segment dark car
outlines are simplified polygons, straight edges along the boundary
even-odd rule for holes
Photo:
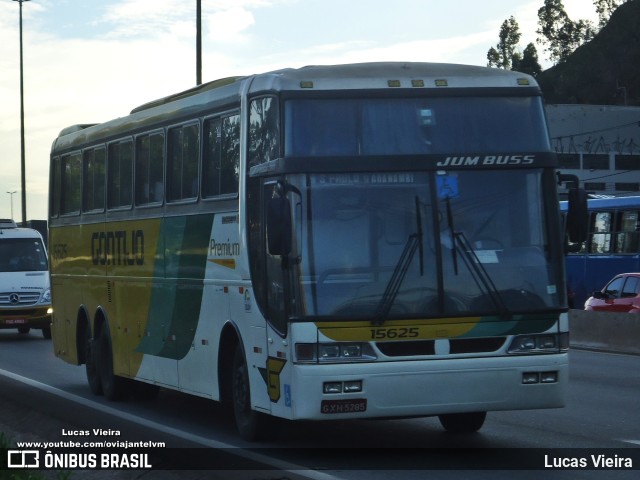
[[[602,290],[593,292],[592,296],[585,302],[585,310],[603,311],[629,313],[640,313],[640,273],[623,273],[616,276],[606,284]]]

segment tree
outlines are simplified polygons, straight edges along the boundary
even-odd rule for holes
[[[606,25],[610,17],[613,12],[620,4],[625,2],[627,0],[618,1],[620,0],[594,0],[594,5],[595,5],[599,20],[598,26],[600,29]]]
[[[499,37],[500,41],[495,47],[491,47],[487,53],[488,66],[519,71],[536,76],[542,70],[538,60],[537,50],[532,43],[527,46],[522,54],[517,50],[518,43],[521,37],[518,24],[514,17],[512,16],[503,22],[500,30]]]
[[[589,41],[595,34],[595,28],[592,22],[586,20],[572,21],[566,13],[562,0],[545,0],[544,5],[538,11],[538,19],[539,28],[536,33],[544,38],[537,41],[547,45],[546,50],[550,60],[556,63],[561,63],[565,61],[571,53],[581,45]],[[602,0],[600,1],[606,2],[609,0]]]
[[[518,23],[512,15],[511,17],[503,22],[499,34],[499,41],[496,47],[491,47],[487,54],[488,66],[506,69],[511,69],[515,58],[517,62],[519,59],[516,48],[521,36]]]
[[[542,69],[538,59],[537,49],[533,43],[529,43],[523,52],[522,57],[513,62],[512,70],[515,70],[532,75],[534,77],[541,73]]]

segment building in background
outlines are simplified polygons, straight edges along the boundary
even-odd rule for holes
[[[559,170],[563,173],[577,175],[585,189],[593,196],[623,196],[640,195],[640,107],[589,105],[548,105],[546,109],[552,146],[558,154]],[[566,197],[566,187],[560,187],[560,198]]]

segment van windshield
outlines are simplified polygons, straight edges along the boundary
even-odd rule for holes
[[[40,239],[36,238],[8,238],[0,239],[0,272],[48,271],[48,266],[47,259],[43,245]]]

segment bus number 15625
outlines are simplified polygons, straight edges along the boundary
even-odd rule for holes
[[[419,327],[394,327],[392,328],[376,328],[370,329],[372,340],[399,339],[406,338],[417,338],[419,335]]]

